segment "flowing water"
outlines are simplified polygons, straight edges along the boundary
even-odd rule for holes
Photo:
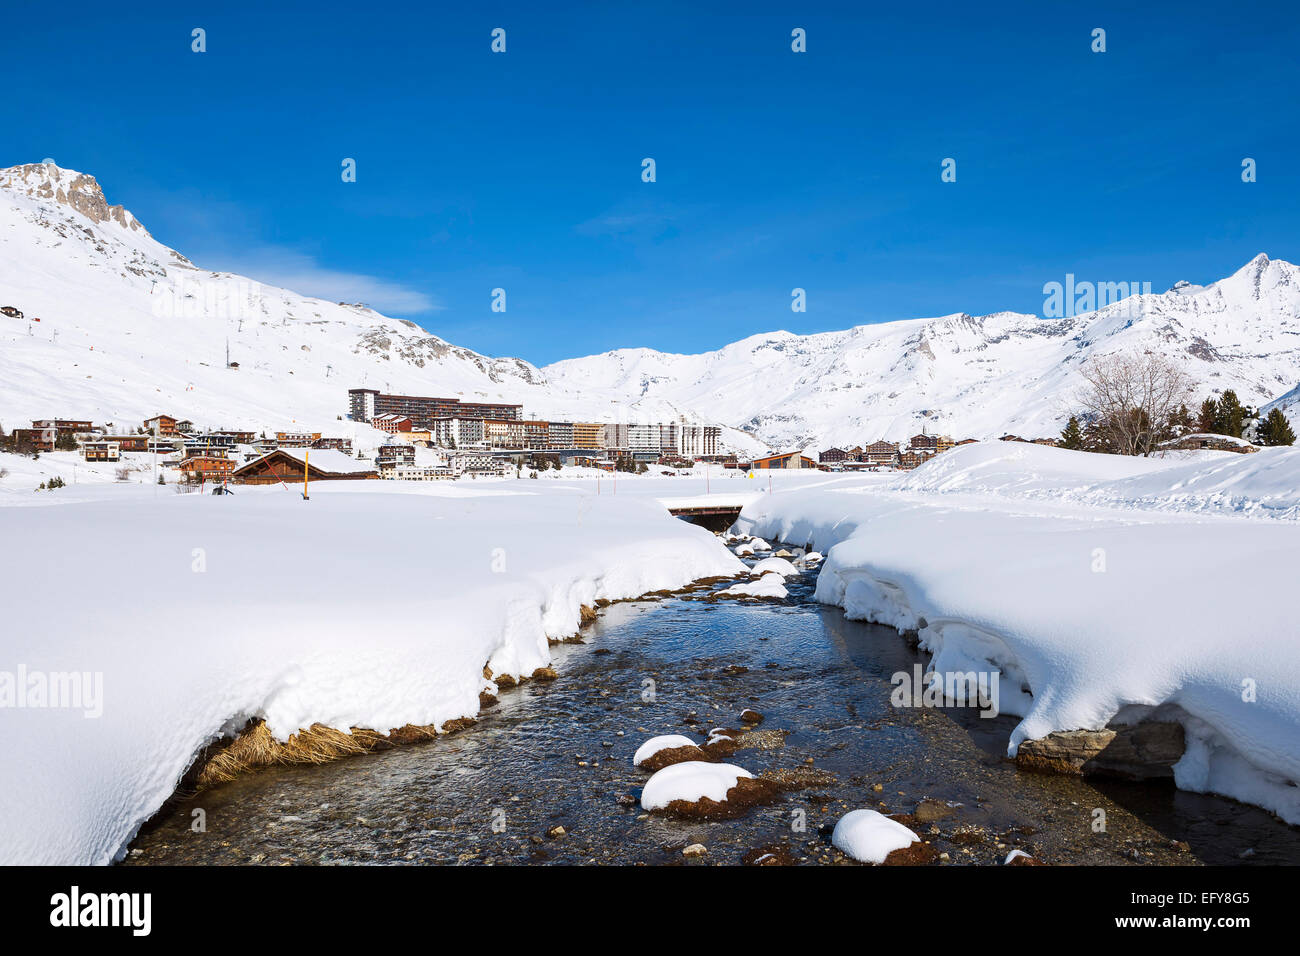
[[[170,804],[134,840],[127,865],[289,863],[680,863],[687,844],[703,843],[710,863],[737,863],[758,857],[810,864],[847,862],[830,846],[829,829],[844,812],[861,806],[921,817],[910,825],[952,864],[999,864],[1016,847],[1048,863],[1300,863],[1300,832],[1257,810],[1228,800],[1176,791],[1173,787],[1021,773],[1003,754],[1014,717],[983,719],[963,709],[895,709],[890,703],[890,676],[924,660],[892,629],[844,620],[841,610],[812,603],[813,573],[792,581],[788,603],[708,602],[679,597],[610,605],[583,634],[584,643],[555,647],[557,681],[531,682],[504,692],[473,728],[423,743],[319,766],[271,768]],[[752,772],[815,769],[826,773],[809,785],[727,821],[676,820],[643,813],[636,798],[648,775],[630,765],[635,748],[654,734],[684,733],[700,740],[713,727],[738,728],[745,707],[765,716],[747,747],[728,759]],[[207,829],[195,832],[196,810],[202,810]],[[1095,831],[1098,808],[1105,813],[1105,831]]]

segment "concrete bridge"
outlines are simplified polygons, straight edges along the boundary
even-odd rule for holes
[[[711,496],[694,496],[682,498],[659,498],[660,503],[673,515],[715,531],[723,531],[730,527],[739,516],[743,506],[759,496],[755,493],[743,493],[741,494],[722,494]]]

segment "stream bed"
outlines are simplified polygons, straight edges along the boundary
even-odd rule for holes
[[[1170,785],[1022,773],[1004,755],[1015,717],[980,718],[967,709],[894,709],[890,676],[925,660],[893,629],[846,620],[841,610],[812,602],[815,571],[790,580],[787,602],[710,601],[680,596],[611,604],[582,633],[583,642],[553,648],[558,679],[505,690],[473,727],[429,742],[320,765],[269,768],[169,804],[137,834],[123,865],[177,864],[586,863],[621,864],[852,863],[830,845],[829,830],[843,813],[863,806],[899,815],[936,850],[935,865],[999,864],[1016,848],[1048,864],[1300,864],[1300,833],[1265,812],[1230,800],[1178,791]],[[746,707],[764,716],[729,761],[752,771],[822,772],[736,819],[709,822],[647,815],[637,801],[648,774],[632,766],[631,755],[649,736],[680,732],[701,741],[713,727],[738,728]],[[687,858],[681,850],[702,843],[708,853]],[[1105,829],[1097,832],[1098,809],[1104,811]]]

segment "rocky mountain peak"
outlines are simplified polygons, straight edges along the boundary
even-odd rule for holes
[[[41,200],[51,200],[70,207],[95,223],[112,222],[131,231],[148,235],[147,231],[132,214],[120,205],[109,205],[95,177],[73,170],[67,170],[49,162],[14,166],[0,171],[0,188]]]

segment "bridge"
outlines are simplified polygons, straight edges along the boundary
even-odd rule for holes
[[[749,492],[740,494],[725,494],[679,498],[659,498],[659,502],[673,515],[715,531],[726,530],[738,518],[743,507],[760,495],[756,493]]]

